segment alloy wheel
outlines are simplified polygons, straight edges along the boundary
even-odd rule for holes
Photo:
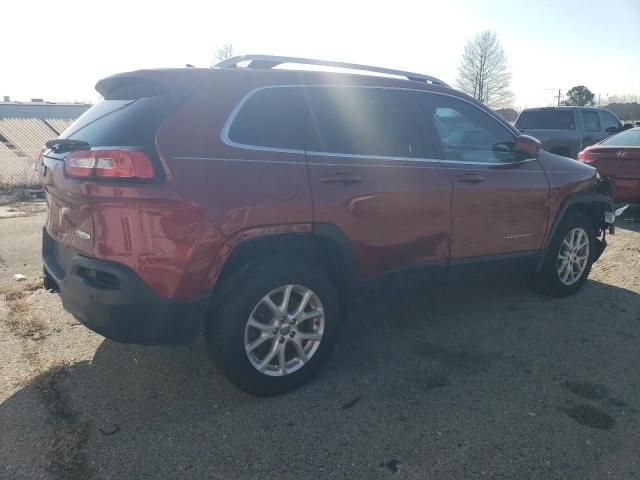
[[[261,373],[272,376],[282,376],[293,373],[303,367],[317,351],[322,340],[325,326],[324,310],[321,301],[311,289],[300,285],[284,285],[273,290],[263,297],[253,309],[245,327],[244,342],[245,351],[252,366]]]
[[[587,267],[589,258],[590,251],[589,238],[587,232],[582,228],[578,227],[569,231],[566,235],[560,247],[557,262],[557,273],[560,280],[563,284],[569,286],[575,284],[583,275]]]

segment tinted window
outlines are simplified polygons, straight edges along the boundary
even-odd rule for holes
[[[572,110],[532,110],[530,111],[523,111],[518,118],[515,127],[522,130],[527,129],[540,129],[563,130],[575,130],[574,116]]]
[[[613,129],[618,130],[620,127],[620,123],[616,117],[611,113],[607,111],[600,111],[600,117],[602,124],[602,128],[605,132],[609,129]]]
[[[233,121],[228,133],[229,139],[234,142],[246,145],[283,149],[304,150],[305,146],[306,120],[306,109],[303,92],[303,88],[289,88],[278,87],[259,90],[249,97],[243,105]]]
[[[69,138],[88,142],[92,146],[149,146],[153,145],[157,129],[162,122],[175,108],[181,99],[168,96],[154,96],[130,100],[106,100],[99,102],[82,115],[59,136],[63,138]]]
[[[435,132],[442,145],[443,159],[451,160],[493,163],[498,162],[511,162],[516,160],[512,150],[514,142],[514,134],[484,111],[468,102],[447,96],[426,94],[420,96],[421,105],[426,115],[427,123]]]
[[[423,156],[420,132],[408,94],[404,91],[367,88],[335,87],[337,88],[309,88],[310,111],[308,151],[374,156],[397,157],[419,157]]]
[[[616,135],[612,136],[601,142],[601,145],[624,146],[629,146],[640,147],[640,129],[634,129],[622,132]]]
[[[600,132],[600,124],[597,112],[593,111],[581,111],[585,131],[590,132]]]

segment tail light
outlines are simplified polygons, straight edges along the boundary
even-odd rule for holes
[[[593,154],[588,150],[584,150],[580,152],[579,151],[577,158],[578,161],[589,164],[593,162],[597,159],[597,156]]]
[[[66,175],[73,177],[106,178],[137,179],[153,179],[154,171],[150,158],[143,152],[134,150],[83,150],[73,152],[67,155],[64,160]]]

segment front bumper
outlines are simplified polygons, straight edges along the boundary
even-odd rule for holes
[[[180,301],[159,297],[131,270],[119,264],[87,257],[59,244],[43,229],[43,265],[45,288],[59,292],[64,308],[71,313],[83,324],[92,330],[115,341],[140,344],[188,344],[199,334],[212,295],[208,292],[195,301]]]

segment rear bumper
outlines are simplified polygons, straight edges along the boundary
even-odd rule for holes
[[[64,308],[71,313],[83,324],[92,330],[115,341],[140,344],[188,344],[199,334],[211,295],[207,292],[194,302],[178,301],[159,297],[131,270],[119,264],[86,257],[60,245],[43,228],[43,259],[45,287],[59,292]]]

